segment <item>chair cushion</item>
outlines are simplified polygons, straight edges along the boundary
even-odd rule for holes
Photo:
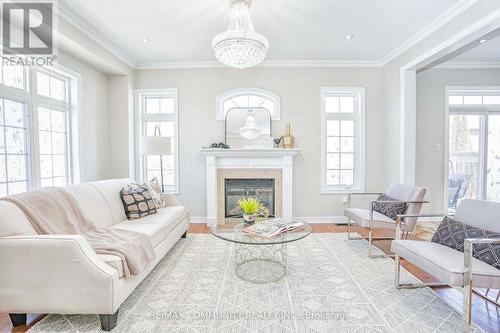
[[[485,201],[479,200],[463,199],[457,207],[454,218],[455,220],[469,225],[475,227],[494,232],[500,233],[500,202]]]
[[[461,252],[440,244],[432,242],[411,240],[394,240],[391,244],[391,251],[407,260],[437,278],[441,281],[454,286],[463,286],[464,276],[464,254]],[[497,269],[477,259],[473,259],[473,275],[472,279],[474,287],[489,288],[500,288],[500,270]]]
[[[117,229],[143,233],[148,236],[153,246],[154,247],[161,243],[180,222],[187,218],[187,209],[182,206],[173,206],[160,209],[157,214],[149,215],[140,219],[131,221],[127,220],[114,225],[112,228]]]
[[[470,238],[483,238],[495,239],[500,238],[500,233],[492,232],[470,226],[464,223],[459,222],[449,217],[445,217],[440,224],[438,228],[433,236],[431,241],[454,249],[458,251],[464,252],[464,240]],[[500,270],[500,244],[473,244],[473,256],[478,259]]]
[[[344,215],[348,218],[353,222],[363,227],[369,227],[370,223],[370,211],[367,209],[349,208],[344,211]],[[374,227],[383,228],[395,228],[395,221],[388,217],[378,212],[374,211],[373,213]],[[404,229],[403,226],[402,224],[402,229]]]
[[[397,216],[405,213],[407,209],[408,204],[401,202],[377,202],[373,204],[373,210],[382,214],[392,219],[392,220],[396,220]],[[390,197],[384,194],[380,194],[377,199],[377,201],[401,201]]]

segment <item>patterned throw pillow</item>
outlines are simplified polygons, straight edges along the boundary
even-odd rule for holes
[[[124,206],[125,212],[129,220],[137,219],[153,214],[158,213],[154,203],[151,195],[148,189],[148,186],[144,184],[144,185],[131,184],[121,189],[120,194],[121,199]]]
[[[462,252],[464,251],[464,240],[470,238],[500,238],[500,233],[491,232],[468,225],[457,221],[449,217],[445,217],[440,224],[432,238],[432,242],[438,243]],[[482,261],[500,270],[500,244],[473,244],[473,257]]]
[[[156,208],[157,209],[158,209],[164,206],[163,205],[161,186],[159,180],[155,177],[149,181],[146,185],[148,186],[149,191],[151,195]]]
[[[397,216],[405,213],[407,209],[407,204],[402,202],[396,202],[392,203],[387,202],[385,203],[375,203],[373,209],[373,210],[378,212],[396,221]],[[398,201],[384,194],[380,194],[377,199],[377,201]]]

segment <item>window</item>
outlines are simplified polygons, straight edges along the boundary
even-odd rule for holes
[[[321,193],[338,193],[364,190],[364,88],[321,88],[321,169]]]
[[[280,120],[280,97],[266,90],[254,88],[241,88],[229,91],[217,97],[216,102],[216,108],[217,112],[216,121],[224,121],[226,113],[232,108],[237,107],[262,107],[267,109],[271,114],[271,118],[276,121]]]
[[[57,70],[42,68],[25,68],[21,66],[1,66],[0,74],[0,195],[14,194],[43,186],[62,186],[74,183],[79,175],[74,171],[77,167],[72,158],[72,145],[71,124],[72,112],[75,108],[70,98],[70,87],[74,79]]]
[[[446,149],[448,162],[445,171],[448,176],[445,182],[445,194],[446,206],[453,211],[462,199],[474,199],[496,201],[500,201],[500,90],[494,87],[481,89],[477,88],[456,89],[449,87],[447,91],[448,109],[448,131]]]
[[[155,136],[155,128],[158,127],[162,137],[170,137],[172,144],[171,150],[173,155],[166,155],[162,156],[164,184],[163,185],[163,191],[174,193],[178,192],[179,187],[178,184],[179,175],[178,166],[178,112],[177,89],[147,89],[136,91],[136,98],[138,117],[138,124],[136,134],[136,143],[141,136]],[[138,179],[145,181],[156,177],[161,181],[160,155],[155,155],[141,156],[137,153],[137,165]]]

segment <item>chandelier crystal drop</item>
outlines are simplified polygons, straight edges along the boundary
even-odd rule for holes
[[[249,11],[252,0],[232,0],[232,12],[228,28],[226,31],[219,34],[213,39],[212,44],[216,58],[222,63],[228,66],[241,69],[251,67],[257,65],[263,61],[269,46],[268,40],[262,35],[254,31],[253,25],[251,21]]]

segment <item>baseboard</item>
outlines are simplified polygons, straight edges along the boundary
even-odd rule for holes
[[[332,223],[335,224],[343,224],[347,223],[346,219],[342,216],[323,216],[319,217],[296,217],[299,219],[306,221],[307,223],[322,224]],[[207,218],[205,217],[191,217],[191,224],[206,224],[207,222]]]

